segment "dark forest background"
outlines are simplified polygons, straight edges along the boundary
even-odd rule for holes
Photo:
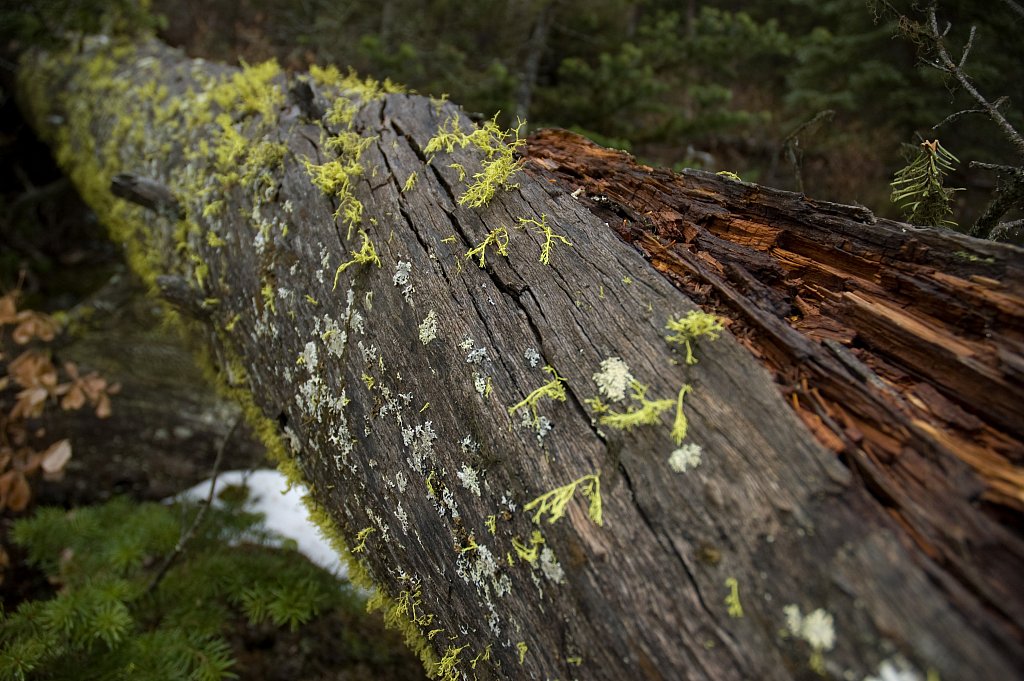
[[[916,5],[860,0],[758,0],[702,2],[695,0],[508,0],[501,2],[390,0],[249,0],[210,11],[208,2],[176,0],[162,8],[168,19],[165,36],[195,54],[225,60],[278,58],[287,68],[303,68],[312,62],[343,64],[380,79],[387,77],[434,97],[446,94],[467,109],[488,116],[498,111],[504,125],[525,118],[531,129],[553,125],[578,131],[605,145],[628,150],[647,163],[675,168],[690,167],[732,171],[749,181],[803,191],[818,198],[865,205],[882,216],[901,217],[889,199],[892,175],[915,153],[920,140],[936,138],[963,162],[947,185],[966,188],[956,194],[954,219],[966,229],[983,209],[997,179],[989,171],[968,169],[968,160],[1005,164],[1015,161],[1008,141],[984,114],[965,115],[932,129],[953,113],[979,107],[955,82],[922,62],[928,55],[899,24],[924,20]],[[958,59],[974,26],[976,33],[965,69],[988,100],[1009,97],[1001,109],[1019,131],[1024,120],[1021,115],[1024,12],[1014,0],[945,0],[937,7],[941,28],[949,27],[945,44]]]

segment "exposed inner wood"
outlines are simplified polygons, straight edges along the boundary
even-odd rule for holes
[[[1020,562],[1019,543],[1024,499],[1024,250],[969,239],[949,231],[919,229],[875,217],[864,208],[819,202],[800,195],[723,179],[697,170],[676,174],[639,165],[628,154],[602,148],[566,130],[542,130],[532,137],[525,153],[529,172],[577,196],[689,296],[730,320],[730,327],[771,370],[795,412],[820,441],[859,474],[921,549],[966,581],[969,588],[986,591],[995,609],[1010,601],[1021,605],[1020,589],[999,588],[989,591],[976,581]],[[969,546],[986,546],[996,552],[970,557]]]

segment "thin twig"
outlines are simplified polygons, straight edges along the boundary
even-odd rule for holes
[[[1024,19],[1024,8],[1018,3],[1013,0],[1003,0],[1004,3],[1020,16],[1020,18]]]
[[[201,506],[192,523],[181,535],[175,547],[165,560],[147,588],[146,595],[153,593],[185,548],[203,521],[208,510],[212,504],[216,486],[216,482],[226,447],[240,422],[240,417],[236,417],[227,433],[218,447],[210,481],[210,488],[205,503]]]
[[[971,81],[963,71],[952,59],[945,47],[943,40],[944,33],[939,32],[936,7],[933,2],[928,8],[928,23],[933,43],[940,61],[940,65],[932,65],[953,76],[961,85],[982,107],[989,116],[1004,133],[1020,155],[1024,157],[1024,139],[1001,113],[995,105],[987,100],[974,86]]]
[[[964,48],[958,67],[959,69],[963,69],[967,58],[972,48],[976,33],[976,26],[971,26],[969,38]]]

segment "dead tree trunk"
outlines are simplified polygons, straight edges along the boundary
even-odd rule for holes
[[[865,678],[905,667],[909,678],[1010,679],[1024,667],[1024,547],[1021,542],[1024,285],[1020,249],[874,219],[868,212],[703,174],[658,172],[563,132],[544,132],[531,139],[515,186],[475,209],[458,203],[484,155],[472,145],[430,155],[427,142],[452,118],[468,133],[470,122],[451,104],[376,89],[326,72],[286,77],[265,66],[236,70],[191,60],[158,44],[119,46],[93,40],[73,56],[31,55],[20,71],[21,102],[85,196],[127,245],[133,264],[183,310],[273,446],[313,486],[313,501],[379,589],[388,620],[403,628],[433,674],[444,678],[731,679]],[[727,332],[695,342],[696,365],[666,339],[666,321],[696,309],[695,302],[725,318]],[[147,186],[146,209],[112,196],[109,184],[120,173],[119,192]],[[690,425],[683,441],[676,416],[679,404]]]

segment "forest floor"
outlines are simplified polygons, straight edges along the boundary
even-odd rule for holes
[[[104,289],[118,291],[112,303],[95,313],[104,317],[103,329],[127,329],[125,339],[102,338],[111,353],[124,353],[133,345],[153,339],[160,344],[181,346],[178,351],[188,353],[175,331],[162,323],[161,307],[145,295],[142,285],[129,273],[118,248],[107,240],[102,227],[20,116],[9,92],[0,92],[0,295],[17,286],[21,291],[20,307],[49,313],[78,307]],[[24,600],[50,597],[56,589],[43,574],[26,563],[24,553],[9,541],[11,524],[43,505],[70,508],[99,503],[119,494],[137,501],[159,501],[209,477],[213,463],[209,447],[153,445],[154,434],[173,429],[179,414],[167,413],[167,428],[119,414],[119,402],[132,400],[126,391],[112,398],[112,419],[92,421],[91,432],[77,445],[63,481],[33,481],[33,500],[24,512],[0,511],[0,549],[5,549],[9,564],[0,564],[0,597],[4,611],[11,612]],[[385,630],[381,616],[340,607],[324,613],[294,632],[268,625],[252,626],[242,615],[235,619],[228,637],[237,663],[233,670],[242,679],[329,681],[383,679],[424,679],[423,665],[409,652],[394,632]],[[222,469],[267,468],[261,446],[247,433],[239,433],[236,446],[226,447]],[[57,434],[76,418],[73,430],[80,433],[83,421],[75,413],[55,411],[41,427]],[[218,399],[195,367],[190,368],[195,393],[210,396],[199,403],[212,405]],[[96,326],[93,319],[80,333],[89,334]],[[61,349],[59,338],[54,359],[58,361]]]

